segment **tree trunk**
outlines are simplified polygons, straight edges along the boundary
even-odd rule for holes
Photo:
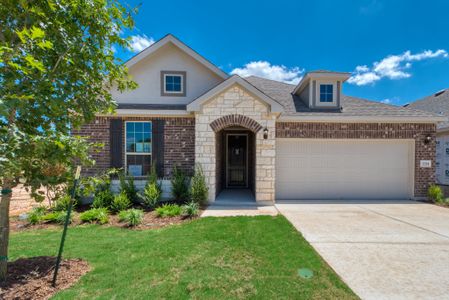
[[[0,282],[5,281],[7,274],[7,267],[9,236],[9,213],[10,203],[12,196],[12,180],[8,179],[3,179],[2,190],[0,204]]]

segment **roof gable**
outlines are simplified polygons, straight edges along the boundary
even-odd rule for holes
[[[283,112],[283,106],[265,94],[257,88],[244,79],[237,75],[233,75],[233,76],[219,84],[187,105],[187,111],[197,111],[201,110],[202,105],[208,101],[233,85],[236,84],[240,86],[251,94],[255,96],[270,107],[272,112]]]
[[[223,79],[226,79],[230,76],[202,56],[174,36],[169,34],[164,37],[129,59],[125,64],[126,67],[130,68],[138,63],[147,57],[156,52],[166,44],[171,43],[185,53],[190,56]]]

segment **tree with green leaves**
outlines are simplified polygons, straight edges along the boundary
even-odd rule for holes
[[[126,67],[114,55],[113,47],[128,47],[128,40],[122,37],[122,32],[134,26],[132,16],[137,10],[124,7],[117,0],[96,0],[92,1],[80,0],[3,0],[0,9],[0,179],[1,191],[0,214],[0,282],[6,278],[9,234],[9,208],[13,188],[20,182],[31,189],[32,195],[37,198],[41,197],[36,191],[42,185],[48,183],[49,178],[66,178],[73,172],[72,165],[74,160],[89,162],[87,151],[90,145],[82,139],[70,135],[70,130],[92,120],[99,113],[113,113],[115,105],[110,93],[112,87],[121,91],[134,88],[136,84],[129,78]]]

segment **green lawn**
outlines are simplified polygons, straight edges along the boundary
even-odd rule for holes
[[[55,299],[131,299],[168,298],[172,299],[199,298],[221,299],[226,298],[289,299],[348,299],[356,297],[284,217],[259,216],[261,217],[205,218],[182,224],[156,230],[135,231],[126,229],[89,225],[69,229],[64,257],[83,258],[91,264],[93,270],[83,277],[75,286],[56,295]],[[12,234],[10,256],[12,260],[23,257],[55,255],[61,231],[49,230],[36,230]],[[297,270],[304,267],[312,269],[315,275],[312,279],[302,279],[297,274]]]

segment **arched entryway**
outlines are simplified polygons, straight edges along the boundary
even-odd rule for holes
[[[215,132],[216,150],[216,197],[222,192],[229,195],[237,193],[241,195],[250,195],[250,199],[254,199],[255,192],[256,148],[255,136],[263,127],[254,120],[242,115],[228,115],[215,120],[210,125]],[[242,198],[240,197],[228,197],[231,198]],[[232,194],[229,190],[233,190]],[[250,193],[245,192],[250,191]]]

